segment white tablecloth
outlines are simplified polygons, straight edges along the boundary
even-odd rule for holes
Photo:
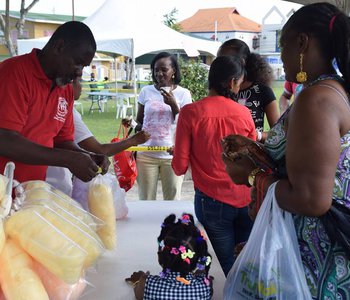
[[[99,259],[94,271],[88,271],[87,280],[91,285],[86,290],[81,299],[86,300],[124,300],[135,299],[132,287],[123,280],[132,274],[132,272],[140,270],[147,271],[154,275],[159,274],[161,268],[158,263],[157,254],[158,245],[157,240],[161,228],[160,226],[166,216],[174,212],[178,217],[184,212],[190,213],[194,215],[193,201],[138,201],[134,202],[128,202],[129,212],[127,219],[117,221],[117,250],[107,252]],[[212,299],[217,300],[222,300],[222,294],[225,278],[210,244],[209,250],[213,258],[210,275],[214,276],[214,295]]]

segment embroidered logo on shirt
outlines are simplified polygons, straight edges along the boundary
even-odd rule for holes
[[[68,112],[68,103],[65,98],[61,97],[59,97],[58,100],[57,111],[55,117],[54,115],[54,119],[61,122],[65,122],[65,119]]]

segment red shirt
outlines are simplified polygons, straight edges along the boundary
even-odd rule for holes
[[[185,173],[190,165],[194,186],[208,196],[238,208],[246,206],[250,201],[250,189],[242,185],[235,185],[226,172],[224,164],[221,157],[222,150],[221,143],[222,138],[230,134],[239,134],[256,140],[256,133],[254,123],[250,113],[248,109],[232,100],[221,96],[211,96],[183,107],[180,112],[176,132],[176,138],[172,166],[176,175],[181,175]]]
[[[17,132],[31,141],[44,146],[52,148],[54,144],[54,140],[58,142],[66,141],[70,141],[74,139],[74,128],[72,115],[73,99],[73,91],[71,85],[60,87],[56,87],[51,91],[52,82],[45,74],[37,58],[37,49],[33,49],[32,53],[11,58],[0,64],[0,128],[12,130]],[[45,180],[47,166],[38,166],[23,164],[15,161],[16,168],[14,178],[21,182],[29,180]],[[8,158],[0,156],[0,172],[3,173],[4,167],[9,160]]]

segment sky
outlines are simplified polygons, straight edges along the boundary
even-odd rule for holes
[[[139,8],[163,21],[163,15],[170,13],[174,7],[179,11],[175,17],[179,22],[193,15],[198,9],[205,8],[232,7],[236,7],[240,14],[258,23],[262,23],[263,18],[274,5],[285,15],[293,8],[298,9],[300,5],[285,1],[279,0],[178,0],[174,1],[168,0],[130,0],[130,3],[134,3],[130,9],[135,9]],[[72,15],[72,4],[73,0],[40,0],[31,10],[31,12],[51,13]],[[74,11],[76,16],[89,16],[95,12],[106,0],[74,0]],[[20,7],[20,0],[10,0],[10,10],[19,11]],[[5,1],[0,1],[0,9],[5,9]],[[27,7],[33,0],[26,0]],[[140,3],[140,5],[135,4]]]

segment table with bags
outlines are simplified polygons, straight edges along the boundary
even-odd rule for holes
[[[147,271],[154,275],[160,274],[161,268],[158,263],[157,252],[158,247],[157,238],[160,233],[162,223],[165,217],[174,212],[179,217],[184,211],[194,215],[194,205],[192,201],[133,201],[127,203],[129,211],[128,215],[125,219],[117,220],[117,245],[115,251],[108,251],[104,253],[95,266],[95,272],[89,272],[86,278],[88,285],[81,300],[125,300],[134,299],[134,295],[133,288],[125,282],[125,278],[130,276],[132,272],[140,270]],[[225,281],[225,277],[209,241],[209,250],[213,258],[212,265],[209,274],[214,277],[214,294],[212,299],[222,300]]]

